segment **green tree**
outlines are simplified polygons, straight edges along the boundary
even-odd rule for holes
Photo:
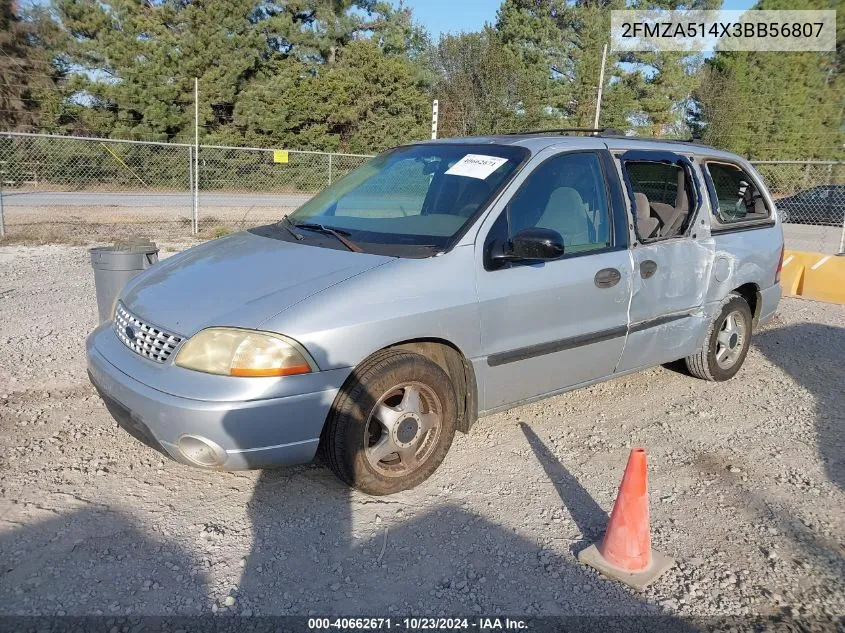
[[[578,127],[593,127],[601,68],[602,51],[605,44],[609,45],[610,11],[626,8],[624,0],[606,0],[601,2],[583,0],[572,4],[565,4],[557,16],[557,23],[568,44],[568,60],[566,77],[568,81],[570,97],[566,111],[569,124]],[[601,113],[599,125],[623,130],[629,127],[631,113],[636,107],[630,74],[620,63],[621,57],[608,49]]]
[[[55,83],[62,75],[60,68],[51,64],[43,43],[52,33],[42,11],[36,10],[24,20],[16,11],[17,2],[10,0],[0,0],[0,129],[11,130],[36,129],[41,119],[41,109],[55,104]]]
[[[547,81],[544,87],[544,95],[550,112],[561,126],[593,127],[601,66],[603,44],[609,43],[610,10],[626,8],[624,0],[578,0],[571,2],[564,0],[505,0],[499,10],[496,28],[505,42],[520,54],[536,75],[543,75]],[[600,126],[626,128],[629,124],[628,118],[634,110],[632,83],[624,68],[618,64],[621,57],[609,51],[607,64]]]
[[[294,59],[284,59],[270,68],[241,92],[234,114],[235,125],[245,133],[247,142],[265,145],[361,153],[380,150],[427,136],[430,107],[428,96],[428,77],[423,68],[404,55],[386,55],[375,41],[359,40],[346,44],[333,64],[314,68],[305,62]]]
[[[695,96],[691,120],[697,132],[705,142],[757,159],[828,158],[843,155],[842,147],[845,140],[843,125],[843,109],[845,105],[845,79],[842,72],[843,31],[839,29],[836,53],[804,52],[730,52],[718,53],[708,60]],[[765,9],[815,9],[830,8],[821,0],[785,3],[777,0],[763,0],[754,8]],[[836,8],[841,12],[845,9],[845,0],[838,0]]]
[[[502,41],[523,63],[523,72],[527,78],[523,86],[530,86],[542,99],[552,122],[569,126],[569,108],[572,102],[570,51],[557,19],[567,3],[563,0],[504,0],[497,13],[496,32]]]
[[[76,115],[91,132],[124,137],[172,139],[190,130],[193,117],[193,77],[199,77],[204,92],[200,116],[203,127],[225,123],[240,87],[253,76],[262,62],[270,53],[267,41],[255,13],[255,3],[245,0],[233,0],[224,3],[199,1],[186,3],[169,1],[158,4],[136,2],[132,0],[115,0],[106,4],[93,0],[55,0],[55,14],[67,36],[62,44],[70,63],[80,71],[66,87],[67,98],[78,105]]]
[[[688,136],[688,107],[694,91],[699,82],[699,73],[705,58],[701,54],[657,51],[637,51],[622,54],[619,58],[627,73],[626,83],[633,92],[636,109],[630,120],[635,131],[645,136]],[[700,10],[719,9],[722,0],[635,0],[626,7],[631,9]]]
[[[618,0],[504,0],[498,14],[497,28],[505,42],[512,46],[539,72],[551,70],[553,80],[547,94],[548,105],[564,126],[593,127],[603,46],[609,42],[611,11],[629,8],[705,9],[718,7],[720,0],[651,0],[647,2]],[[702,62],[701,56],[672,53],[639,52],[617,54],[609,51],[606,71],[600,125],[627,130],[643,131],[650,135],[665,135],[677,132],[684,125],[687,103],[697,81],[697,72]]]
[[[251,129],[243,126],[261,123],[251,112],[249,102],[239,107],[242,96],[254,100],[256,93],[303,82],[310,85],[301,92],[313,94],[344,58],[344,51],[362,40],[370,41],[382,57],[400,56],[409,62],[425,48],[422,35],[412,24],[409,9],[373,0],[292,0],[282,3],[230,0],[224,3],[207,0],[166,0],[154,3],[131,0],[54,0],[53,13],[66,38],[54,48],[54,55],[63,55],[77,72],[65,86],[64,100],[72,106],[73,126],[98,134],[135,138],[178,139],[192,137],[194,92],[193,77],[199,77],[201,138],[206,141],[238,141],[247,136],[260,136],[262,128]],[[318,128],[311,126],[315,138],[304,139],[307,145],[333,145],[331,138],[320,140]],[[290,97],[267,95],[262,101],[273,109]],[[281,128],[294,128],[296,119],[310,113],[290,113],[294,121],[286,120]],[[340,134],[350,145],[356,134],[347,130]],[[389,75],[399,62],[391,60],[384,69]],[[278,113],[272,109],[263,114],[278,120]],[[346,64],[344,72],[355,74]]]
[[[508,132],[533,128],[549,118],[546,106],[544,79],[531,72],[531,68],[513,49],[502,42],[496,31],[487,26],[482,32],[443,36],[437,48],[436,59],[438,78],[434,92],[440,103],[440,136],[461,136]]]

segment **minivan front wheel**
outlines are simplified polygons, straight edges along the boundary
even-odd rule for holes
[[[321,448],[328,465],[342,480],[368,494],[385,495],[414,487],[429,477],[442,462],[451,445],[456,429],[456,399],[453,385],[447,374],[437,364],[418,354],[399,350],[385,350],[373,356],[356,369],[337,397],[321,436]]]
[[[726,298],[720,312],[711,325],[703,348],[693,355],[686,358],[686,366],[692,375],[710,381],[724,381],[730,379],[739,371],[748,353],[752,328],[752,317],[750,308],[745,298],[735,292]]]

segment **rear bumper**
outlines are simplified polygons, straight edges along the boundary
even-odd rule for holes
[[[180,462],[195,466],[203,466],[186,457],[178,447],[180,439],[190,436],[209,440],[220,449],[220,458],[213,468],[220,470],[252,469],[308,462],[314,457],[323,425],[339,389],[335,388],[309,393],[259,400],[230,402],[195,400],[167,394],[141,383],[118,369],[93,345],[88,345],[88,371],[90,379],[118,424],[138,440]]]
[[[762,325],[771,320],[776,312],[778,305],[782,295],[781,283],[777,283],[767,288],[760,291],[760,308],[758,325]]]

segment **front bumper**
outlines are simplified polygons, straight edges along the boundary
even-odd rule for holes
[[[323,425],[339,389],[339,385],[313,392],[254,400],[230,401],[197,400],[169,394],[144,384],[117,368],[97,346],[98,337],[115,336],[107,327],[94,332],[89,339],[87,349],[88,372],[90,379],[118,424],[137,439],[180,462],[195,466],[203,466],[188,458],[179,448],[179,443],[187,436],[208,440],[220,450],[213,468],[220,470],[254,469],[308,462],[314,457]],[[250,381],[254,379],[240,378],[232,380]],[[135,354],[126,348],[125,354]]]

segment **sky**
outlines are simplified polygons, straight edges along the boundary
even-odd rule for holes
[[[482,27],[485,22],[494,23],[496,19],[496,12],[503,0],[404,0],[404,4],[412,8],[416,19],[426,28],[436,41],[440,34],[476,31]],[[730,10],[742,10],[749,9],[754,4],[754,0],[725,0],[722,8]]]

